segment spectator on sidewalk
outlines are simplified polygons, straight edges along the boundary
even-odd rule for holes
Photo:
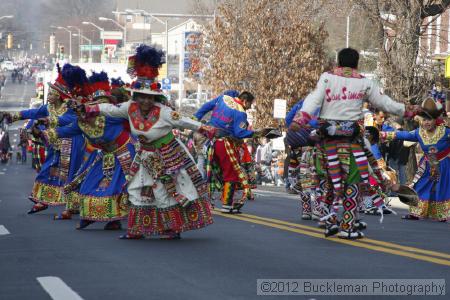
[[[388,161],[388,166],[395,170],[397,174],[399,182],[398,183],[403,185],[406,184],[407,179],[406,176],[406,166],[408,162],[410,151],[410,147],[404,147],[404,141],[398,140],[394,140],[388,143],[387,149]],[[401,125],[397,124],[396,127],[397,130],[403,130]]]
[[[281,152],[277,152],[274,161],[274,177],[275,185],[278,186],[282,186],[284,183],[283,179],[284,169],[284,157],[282,153]]]
[[[273,178],[271,170],[272,156],[272,145],[271,141],[267,142],[266,138],[262,138],[260,144],[257,149],[256,161],[260,168],[258,180],[261,184],[271,183],[273,182]]]
[[[1,159],[0,159],[2,163],[7,163],[10,157],[10,153],[12,149],[10,142],[9,135],[7,131],[2,131],[0,134],[0,151]]]

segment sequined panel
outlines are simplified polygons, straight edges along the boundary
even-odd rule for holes
[[[188,207],[184,208],[178,205],[163,209],[155,207],[141,206],[131,206],[128,218],[128,233],[138,235],[160,235],[168,232],[169,231],[178,233],[190,230],[194,230],[204,227],[213,223],[209,201],[202,199],[198,199]]]
[[[34,184],[31,196],[33,202],[37,202],[52,206],[56,206],[65,205],[63,201],[62,192],[62,188],[58,186],[49,185],[44,183],[38,182],[36,181]]]
[[[84,195],[77,193],[77,195],[80,200],[80,217],[81,219],[97,221],[109,221],[123,219],[126,217],[128,209],[128,194],[123,193],[118,195],[101,197],[94,196],[88,195]]]

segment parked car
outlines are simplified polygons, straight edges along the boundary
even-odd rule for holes
[[[201,92],[200,94],[196,93],[194,93],[188,96],[188,97],[181,100],[181,107],[185,106],[186,107],[191,107],[197,109],[201,107],[204,103],[211,99],[209,93],[205,92]]]
[[[4,71],[12,71],[18,67],[13,63],[15,62],[9,61],[3,61],[0,66],[0,68]]]
[[[45,64],[35,64],[31,65],[30,69],[33,74],[34,74],[44,69],[45,69]]]
[[[187,107],[194,109],[198,109],[199,107],[198,103],[196,99],[188,99],[186,98],[182,100],[181,106],[184,108],[189,108]]]

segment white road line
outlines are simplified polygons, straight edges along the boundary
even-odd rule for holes
[[[272,195],[276,195],[283,198],[287,198],[291,199],[300,200],[300,196],[295,194],[289,194],[285,192],[282,191],[278,192],[268,191],[266,190],[256,189],[252,191],[256,195],[264,197],[271,197]]]
[[[7,235],[11,233],[2,225],[0,225],[0,235]]]
[[[26,93],[26,89],[24,85],[23,88],[23,92],[21,98],[23,101]]]
[[[49,294],[52,299],[57,300],[82,300],[82,298],[58,277],[50,276],[44,277],[36,277],[37,280],[48,294]]]

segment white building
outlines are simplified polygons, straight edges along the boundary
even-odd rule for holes
[[[117,0],[116,12],[117,11],[123,14],[116,14],[116,20],[121,24],[125,24],[127,32],[126,45],[127,54],[133,53],[135,47],[142,43],[159,45],[168,55],[168,69],[165,65],[160,71],[160,79],[168,78],[172,81],[170,93],[171,99],[177,99],[181,100],[186,95],[202,89],[189,76],[185,76],[185,65],[191,66],[195,65],[189,58],[185,59],[185,48],[186,36],[186,32],[201,32],[203,26],[198,22],[191,19],[167,17],[153,17],[149,15],[154,13],[167,14],[182,14],[191,13],[191,5],[186,1],[177,0],[175,1],[168,1],[165,6],[145,0]]]
[[[192,79],[185,76],[184,64],[186,32],[202,32],[203,26],[191,19],[188,20],[169,29],[168,32],[152,33],[151,39],[153,44],[159,45],[163,49],[168,49],[168,68],[163,68],[161,75],[170,78],[172,82],[172,91],[179,91],[171,94],[180,99],[185,97],[186,90],[190,91],[194,88],[197,90],[202,88],[195,84],[195,88],[192,84]],[[168,35],[168,41],[167,38],[167,33]]]

